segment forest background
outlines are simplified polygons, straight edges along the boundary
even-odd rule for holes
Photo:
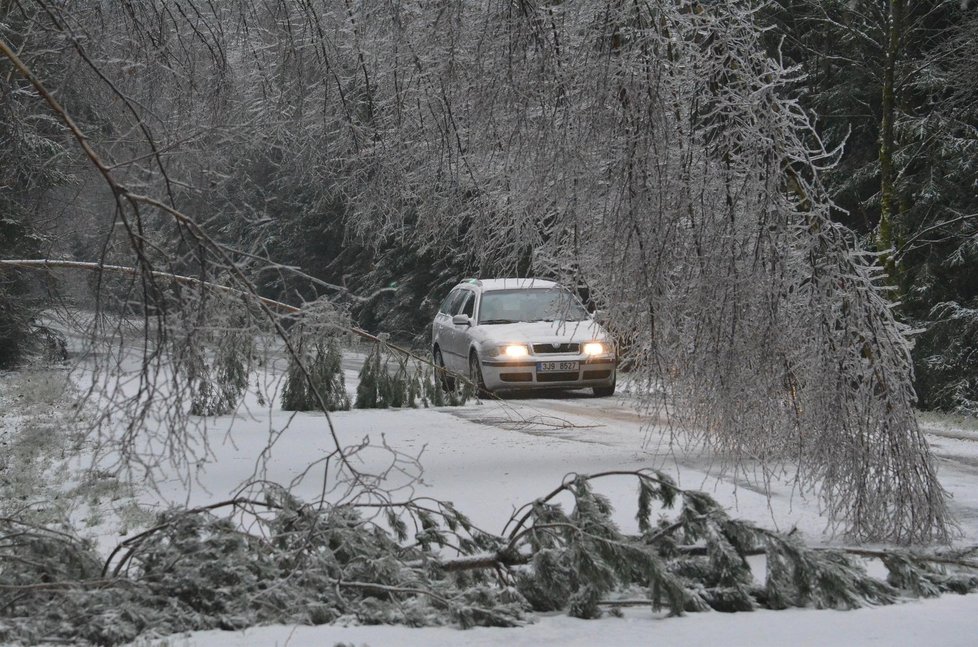
[[[108,149],[124,181],[146,193],[161,193],[227,245],[301,270],[305,277],[259,263],[240,262],[264,295],[296,305],[324,293],[350,309],[359,326],[422,342],[437,302],[460,277],[515,274],[564,279],[586,291],[591,279],[578,268],[536,257],[533,249],[552,232],[559,203],[536,203],[534,216],[492,238],[504,249],[473,236],[473,229],[494,227],[491,213],[481,224],[461,218],[432,232],[415,226],[417,191],[379,158],[397,153],[381,144],[379,113],[384,84],[370,85],[385,56],[419,57],[417,65],[450,61],[455,34],[426,52],[412,51],[409,43],[370,43],[369,18],[343,7],[332,25],[310,20],[314,8],[275,2],[260,10],[243,2],[202,9],[199,2],[70,4],[0,1],[0,31],[88,135]],[[973,62],[978,59],[978,16],[969,2],[826,2],[779,0],[752,9],[770,55],[797,73],[786,90],[814,117],[813,133],[834,156],[821,176],[832,202],[832,217],[855,232],[886,266],[898,317],[913,328],[915,385],[920,408],[971,413],[978,411],[978,264],[978,101]],[[128,262],[129,251],[111,190],[94,180],[96,172],[8,60],[0,63],[0,256]],[[38,314],[56,297],[94,294],[94,278],[57,285],[30,273],[5,270],[0,281],[0,366],[13,366],[31,346]],[[199,273],[196,261],[181,261],[191,244],[170,219],[148,218],[138,224],[143,241],[171,257],[173,271]],[[356,186],[371,175],[376,189],[369,200]],[[610,30],[608,47],[622,47],[623,37]],[[342,58],[316,47],[327,39]],[[438,162],[450,166],[469,163],[461,156]],[[453,21],[449,9],[434,20]],[[452,200],[480,201],[475,193]],[[446,123],[444,137],[458,135]],[[463,87],[433,91],[463,93]]]

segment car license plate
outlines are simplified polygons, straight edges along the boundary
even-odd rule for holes
[[[537,362],[536,368],[538,373],[555,372],[562,372],[579,371],[579,361],[547,361],[545,362]]]

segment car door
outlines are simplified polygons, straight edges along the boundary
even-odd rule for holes
[[[446,368],[455,370],[454,356],[451,351],[451,345],[454,328],[451,318],[453,310],[460,306],[460,301],[464,294],[460,288],[454,288],[442,302],[433,322],[432,333],[432,346],[441,349],[442,355]]]
[[[474,307],[474,291],[462,288],[458,297],[451,305],[449,312],[448,327],[445,331],[444,336],[445,341],[443,346],[446,365],[456,372],[467,372],[468,333],[471,326],[462,324],[453,324],[451,318],[458,314],[468,314],[471,318]]]

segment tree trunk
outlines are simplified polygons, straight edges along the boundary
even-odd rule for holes
[[[880,152],[879,156],[881,177],[880,192],[880,217],[878,239],[878,249],[885,254],[882,259],[890,281],[895,283],[897,279],[898,269],[891,251],[898,236],[898,223],[894,220],[896,205],[898,201],[896,194],[894,162],[895,140],[894,125],[896,113],[895,71],[900,48],[906,0],[889,0],[889,16],[886,27],[886,47],[884,60],[882,98],[882,110],[880,134]]]

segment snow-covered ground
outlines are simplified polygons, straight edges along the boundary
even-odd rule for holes
[[[799,529],[811,543],[844,543],[829,533],[815,501],[803,499],[787,485],[774,484],[771,498],[749,474],[725,474],[708,452],[683,450],[668,430],[637,414],[628,395],[599,400],[574,392],[529,398],[515,397],[456,408],[352,411],[331,414],[342,442],[353,444],[367,438],[419,458],[423,468],[422,481],[410,485],[406,494],[450,500],[480,528],[499,533],[517,507],[550,491],[569,474],[656,467],[673,474],[683,487],[707,490],[740,517],[780,530]],[[634,645],[651,643],[670,645],[724,644],[735,645],[978,645],[978,595],[911,601],[901,605],[848,611],[787,610],[735,614],[705,613],[670,619],[647,609],[628,608],[623,617],[584,621],[561,615],[542,615],[530,626],[512,629],[411,628],[394,626],[261,627],[239,632],[201,632],[168,639],[167,644],[206,647],[213,645],[417,645]],[[322,415],[316,414],[256,413],[213,420],[211,444],[214,455],[191,492],[177,480],[148,497],[198,505],[227,497],[255,472],[256,458],[272,430],[287,428],[276,443],[265,476],[282,483],[294,479],[311,461],[334,447]],[[978,431],[963,423],[937,418],[925,421],[940,460],[941,480],[953,496],[952,505],[962,527],[961,543],[978,544]],[[633,480],[609,479],[598,486],[614,502],[622,528],[633,530],[636,494]],[[296,490],[309,499],[321,492],[322,482],[309,476]],[[353,356],[344,363],[349,391],[355,392],[357,361]],[[387,454],[365,455],[364,470],[383,467]]]
[[[506,399],[437,409],[359,410],[330,414],[342,443],[356,444],[367,438],[419,459],[423,469],[420,482],[392,474],[390,486],[405,486],[398,498],[414,495],[450,500],[480,528],[499,534],[516,508],[552,490],[569,474],[656,467],[674,475],[682,487],[707,490],[737,516],[771,528],[800,530],[810,543],[844,543],[828,533],[816,501],[804,499],[788,485],[773,484],[770,498],[749,473],[724,473],[708,451],[683,451],[681,440],[635,412],[634,401],[625,395],[597,400],[582,392]],[[806,610],[764,611],[737,614],[701,613],[673,619],[644,608],[628,608],[622,616],[584,621],[561,615],[542,615],[526,627],[506,629],[411,628],[398,626],[270,626],[238,632],[201,632],[168,638],[159,643],[172,646],[251,645],[450,645],[635,645],[639,644],[818,645],[978,645],[978,595],[946,597],[847,612]],[[229,498],[256,473],[257,460],[271,435],[280,433],[261,476],[280,483],[292,482],[310,463],[332,451],[334,444],[323,414],[296,414],[260,407],[252,396],[237,414],[206,421],[211,455],[202,465],[196,484],[177,477],[140,492],[141,504],[151,508],[172,503],[198,505]],[[961,544],[978,544],[978,428],[970,422],[931,417],[923,421],[940,462],[940,478],[952,496],[952,507],[962,527]],[[610,478],[595,485],[614,502],[621,527],[632,531],[637,495],[633,480]],[[314,470],[295,489],[300,498],[318,497],[324,485]],[[360,455],[364,471],[382,469],[391,456],[384,450]],[[355,393],[359,357],[350,354],[343,362],[349,391]],[[104,524],[103,546],[120,541],[118,527]]]
[[[630,610],[621,618],[582,620],[559,615],[541,616],[534,624],[518,628],[476,628],[463,631],[446,627],[416,629],[392,626],[310,627],[272,626],[255,628],[240,632],[207,631],[171,638],[166,642],[167,647],[332,647],[338,644],[375,647],[455,647],[535,647],[543,645],[581,647],[651,645],[695,647],[704,646],[810,647],[871,645],[893,647],[909,646],[972,647],[978,642],[978,595],[914,601],[899,605],[849,611],[790,610],[727,614],[713,612],[688,615],[680,618],[665,618],[647,611]]]

